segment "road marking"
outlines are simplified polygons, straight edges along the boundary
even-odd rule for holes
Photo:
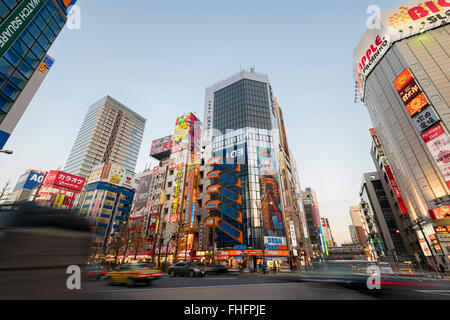
[[[446,295],[450,295],[450,290],[415,290],[415,292],[428,293],[435,294]]]
[[[262,286],[286,285],[299,285],[302,283],[296,282],[290,283],[271,283],[257,284],[259,283],[251,284],[227,285],[218,285],[206,286],[184,287],[158,288],[144,289],[121,289],[117,290],[95,291],[91,291],[87,293],[116,293],[125,292],[148,291],[153,291],[172,290],[195,289],[215,288],[234,287],[239,287]],[[344,292],[349,292],[344,290],[333,289],[321,288],[317,288],[317,290],[331,291]]]

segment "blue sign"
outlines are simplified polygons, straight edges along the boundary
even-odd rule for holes
[[[78,1],[76,0],[58,0],[58,4],[59,3],[61,8],[67,16],[68,10],[68,8],[73,5]]]
[[[37,187],[41,184],[44,179],[45,175],[41,173],[31,171],[30,173],[23,174],[19,179],[13,191],[14,192],[22,189],[31,190],[35,189]]]

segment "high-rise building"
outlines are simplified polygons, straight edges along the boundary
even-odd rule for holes
[[[334,240],[329,222],[328,218],[321,218],[322,226],[327,247],[335,247],[336,245],[336,244]]]
[[[368,240],[376,258],[381,260],[390,261],[410,261],[412,257],[407,257],[408,253],[398,225],[394,215],[394,211],[390,203],[389,199],[390,194],[381,181],[382,179],[377,172],[363,173],[363,181],[360,193],[361,201],[360,205],[364,220],[364,225],[369,236]]]
[[[376,168],[379,180],[376,184],[376,188],[379,206],[382,212],[382,220],[385,220],[384,230],[387,237],[391,239],[399,260],[406,261],[416,261],[418,257],[422,256],[422,261],[426,261],[423,256],[419,245],[419,241],[416,233],[410,231],[413,225],[413,221],[407,213],[407,209],[400,191],[390,168],[390,166],[375,133],[371,130],[373,139],[371,151],[371,157]]]
[[[153,187],[149,201],[150,205],[149,210],[150,214],[159,218],[158,226],[154,246],[154,260],[158,263],[172,263],[180,259],[187,259],[200,262],[211,261],[213,253],[209,246],[209,229],[205,228],[204,222],[207,217],[207,212],[205,208],[205,204],[208,198],[205,191],[209,182],[206,176],[207,168],[201,158],[201,129],[202,123],[194,113],[186,113],[177,118],[175,123],[174,134],[153,141],[150,155],[160,163],[153,170]]]
[[[305,212],[306,222],[308,229],[309,239],[311,244],[312,250],[312,258],[315,260],[319,260],[323,258],[327,253],[327,246],[322,225],[318,201],[315,191],[311,188],[306,188],[305,191],[302,191],[302,200]]]
[[[450,215],[450,162],[446,159],[450,153],[449,118],[450,92],[449,70],[450,66],[449,17],[450,4],[447,0],[427,1],[412,0],[380,13],[380,28],[372,28],[366,31],[355,50],[354,70],[357,89],[369,112],[375,132],[386,156],[404,202],[407,213],[415,223],[410,230],[416,233],[423,248],[423,254],[430,257],[428,262],[437,266],[444,263],[450,268],[450,239],[434,230],[446,225],[446,220]],[[430,254],[430,242],[436,243]]]
[[[46,54],[66,23],[68,6],[75,4],[76,0],[69,1],[53,0],[35,0],[31,1],[17,0],[0,0],[0,7],[0,54],[0,150],[4,147],[11,134],[54,63],[54,59]]]
[[[83,195],[81,205],[79,209],[79,216],[88,219],[94,234],[94,239],[95,255],[104,253],[114,233],[124,227],[123,224],[127,225],[130,217],[132,203],[137,186],[137,182],[134,172],[130,171],[119,165],[111,163],[105,163],[94,166],[87,182],[86,190]]]
[[[362,215],[361,214],[360,207],[359,205],[357,206],[350,206],[349,211],[354,228],[358,241],[359,244],[363,247],[367,247],[367,234],[364,228]]]
[[[354,226],[353,225],[349,225],[349,230],[351,237],[352,240],[352,244],[356,246],[360,246],[359,240]]]
[[[211,197],[207,204],[211,216],[206,223],[213,226],[217,237],[215,241],[220,258],[229,263],[244,261],[249,268],[255,267],[264,258],[270,267],[297,266],[305,260],[301,254],[305,246],[294,179],[283,179],[293,172],[292,157],[288,148],[281,110],[272,93],[272,88],[267,75],[257,74],[253,69],[249,72],[243,71],[206,89],[204,131],[204,144],[207,163],[211,166],[211,171],[208,175],[212,183],[206,190]]]
[[[64,171],[87,178],[90,174],[93,167],[96,165],[109,162],[122,166],[123,168],[134,172],[144,132],[146,120],[135,112],[109,96],[107,96],[94,104],[90,107],[81,127],[65,166]]]

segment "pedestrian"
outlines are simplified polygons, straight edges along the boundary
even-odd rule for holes
[[[262,265],[262,273],[265,274],[266,272],[266,266],[264,262]]]
[[[439,268],[441,272],[443,277],[445,277],[446,273],[446,270],[443,264],[441,264],[440,263]]]

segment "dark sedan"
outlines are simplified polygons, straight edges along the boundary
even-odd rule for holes
[[[228,273],[228,269],[223,265],[212,265],[214,266],[209,266],[205,267],[205,269],[206,273],[211,274],[226,274]]]
[[[193,278],[197,276],[203,277],[204,276],[206,272],[204,268],[191,263],[180,262],[173,265],[169,267],[168,274],[169,276],[174,277],[178,275],[187,276]]]
[[[86,266],[86,274],[88,279],[92,279],[99,280],[106,275],[107,271],[101,266],[97,264],[90,264]]]

